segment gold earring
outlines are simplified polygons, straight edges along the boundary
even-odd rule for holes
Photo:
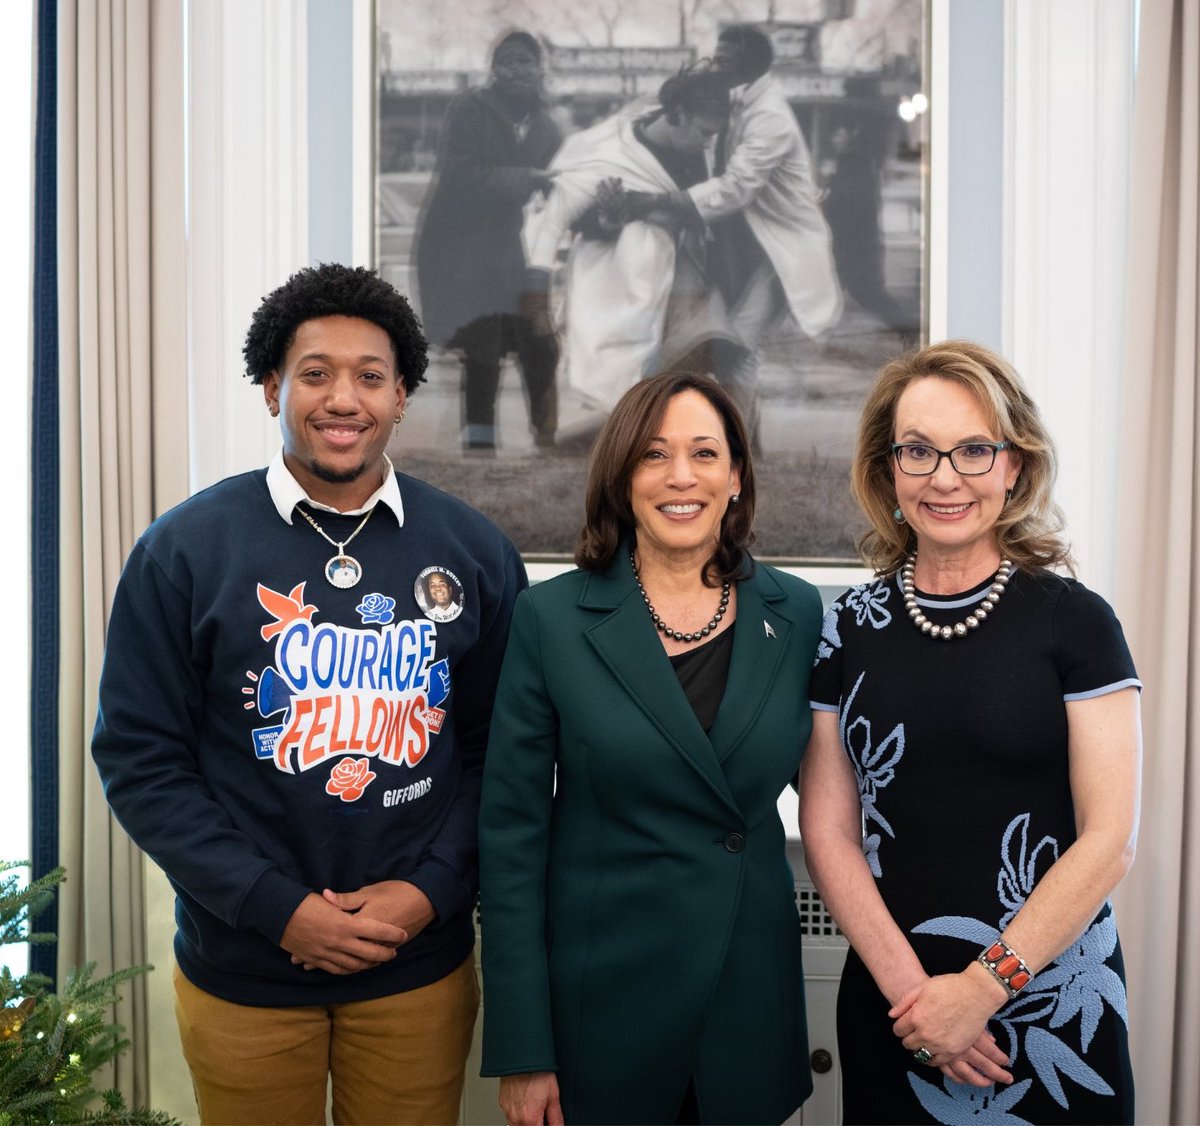
[[[403,420],[405,416],[405,410],[402,409],[398,415],[394,419],[394,425],[399,425]]]

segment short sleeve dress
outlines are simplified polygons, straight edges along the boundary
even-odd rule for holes
[[[959,971],[1009,923],[1040,878],[1076,838],[1069,780],[1066,703],[1140,685],[1119,623],[1107,603],[1080,583],[1055,575],[1014,572],[1004,595],[977,631],[949,641],[934,640],[914,626],[905,612],[898,574],[854,587],[829,607],[810,687],[813,708],[837,712],[841,741],[856,774],[863,814],[865,856],[888,908],[930,975]],[[1013,1085],[982,1089],[955,1083],[912,1058],[892,1032],[888,1003],[851,950],[839,992],[838,1021],[846,1123],[1132,1123],[1133,1085],[1127,1042],[1127,1010],[1122,958],[1112,908],[1106,903],[1082,935],[995,1016],[989,1026],[1012,1063]],[[937,625],[962,621],[987,593],[991,581],[949,598],[916,593],[923,612]]]

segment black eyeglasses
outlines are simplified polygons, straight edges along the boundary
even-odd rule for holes
[[[959,445],[948,451],[942,451],[923,443],[912,443],[892,444],[889,449],[895,457],[900,470],[907,475],[926,476],[934,474],[943,458],[948,458],[954,471],[965,476],[984,475],[992,470],[997,454],[1012,445],[1006,441],[995,443],[976,442]]]

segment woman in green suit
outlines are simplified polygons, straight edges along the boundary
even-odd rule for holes
[[[484,1003],[484,1075],[501,1075],[500,1103],[509,1123],[780,1123],[810,1094],[800,931],[776,799],[797,773],[811,727],[807,684],[823,615],[814,587],[750,559],[755,482],[744,425],[727,393],[706,377],[670,373],[636,384],[618,404],[594,446],[576,570],[528,590],[517,604],[492,722],[483,788],[480,832]]]

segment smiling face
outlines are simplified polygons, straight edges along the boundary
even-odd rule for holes
[[[1021,467],[1020,455],[1011,449],[999,452],[989,473],[965,477],[954,470],[948,458],[942,458],[934,474],[925,477],[903,474],[892,458],[892,471],[899,507],[917,537],[918,555],[969,565],[994,565],[1000,556],[994,527],[1004,507],[1006,490],[1013,488]],[[900,443],[920,442],[943,451],[971,442],[1002,442],[973,392],[958,382],[929,375],[911,382],[897,401],[893,441]]]
[[[643,561],[655,554],[673,561],[694,556],[700,566],[710,557],[718,539],[721,522],[732,495],[740,491],[740,471],[732,460],[729,441],[720,415],[701,392],[687,389],[669,399],[662,421],[641,456],[630,482],[630,497],[637,535],[637,550]]]
[[[517,42],[509,42],[499,48],[494,57],[492,67],[494,84],[502,93],[528,99],[537,97],[542,86],[543,72],[541,60],[529,47]]]
[[[452,592],[449,584],[444,575],[434,573],[427,581],[427,586],[430,598],[437,606],[442,607],[449,605],[452,600]]]
[[[311,498],[343,511],[361,506],[382,483],[383,455],[406,396],[403,380],[395,365],[393,348],[386,330],[365,319],[340,315],[310,319],[298,327],[280,368],[269,373],[262,382],[266,401],[280,415],[285,465]]]

